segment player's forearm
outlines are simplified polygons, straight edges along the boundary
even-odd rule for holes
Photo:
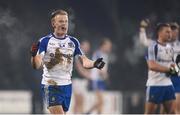
[[[159,72],[166,73],[170,71],[170,68],[168,67],[166,67],[154,62],[148,62],[148,68],[153,71]]]
[[[75,64],[76,67],[79,74],[84,77],[86,78],[90,78],[90,71],[84,68],[80,62],[81,61],[77,61]]]
[[[146,33],[145,28],[140,27],[142,28],[140,28],[139,37],[140,41],[144,46],[148,46],[148,42],[149,38],[148,38]]]
[[[83,67],[87,69],[91,69],[94,68],[94,61],[90,60],[91,59],[87,59],[83,61]]]
[[[89,69],[95,68],[100,69],[102,69],[104,67],[105,63],[103,60],[103,58],[99,58],[95,61],[93,61],[89,59],[84,55],[80,56],[80,58],[82,62],[84,68]]]
[[[95,68],[94,67],[94,61],[93,61],[89,59],[84,55],[82,56],[80,56],[81,61],[84,68],[89,69]]]
[[[41,60],[40,56],[34,56],[36,57],[31,57],[31,63],[33,68],[36,69],[40,69],[42,66],[42,58]]]

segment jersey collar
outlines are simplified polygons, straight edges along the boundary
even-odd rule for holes
[[[64,35],[66,36],[62,38],[58,37],[55,36],[53,32],[52,35],[52,36],[57,39],[62,40],[66,39],[67,35]]]
[[[167,44],[166,42],[165,44],[158,42],[160,41],[156,40],[157,43],[163,46],[166,46]]]

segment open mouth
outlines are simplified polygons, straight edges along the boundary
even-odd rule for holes
[[[64,32],[66,29],[66,27],[61,27],[61,28]]]

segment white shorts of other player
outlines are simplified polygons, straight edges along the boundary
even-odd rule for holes
[[[75,78],[73,79],[72,80],[73,93],[80,94],[84,94],[82,93],[87,92],[88,80],[84,79]]]

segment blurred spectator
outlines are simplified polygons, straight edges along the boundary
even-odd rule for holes
[[[82,64],[79,62],[81,61],[76,58],[75,63],[75,68],[73,72],[73,86],[74,102],[73,110],[74,112],[72,113],[77,114],[77,113],[79,114],[84,112],[84,92],[88,91],[87,90],[87,85],[88,81],[87,79],[89,79],[90,77],[90,70],[83,68]],[[83,54],[84,52],[87,57],[90,51],[90,45],[89,41],[85,40],[81,42],[81,47],[80,45],[82,52],[83,50]],[[88,78],[86,79],[84,78]]]
[[[95,91],[96,99],[96,103],[91,107],[90,108],[88,112],[86,113],[90,113],[94,111],[95,110],[97,110],[97,113],[100,114],[102,113],[103,101],[104,103],[103,96],[103,91],[106,90],[106,86],[108,81],[109,74],[108,71],[109,55],[111,52],[112,48],[112,44],[110,40],[106,38],[107,39],[102,39],[104,40],[100,43],[100,47],[97,49],[98,50],[94,52],[93,56],[93,60],[95,60],[99,58],[99,57],[103,57],[104,60],[106,64],[104,68],[101,70],[99,70],[95,69],[91,70],[91,79],[89,83],[89,86],[90,90]]]

